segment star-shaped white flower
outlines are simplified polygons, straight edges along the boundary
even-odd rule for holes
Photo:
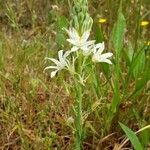
[[[104,50],[105,46],[104,45],[104,41],[103,43],[99,43],[94,46],[93,51],[92,61],[95,62],[104,62],[109,64],[113,64],[112,63],[108,58],[110,58],[113,54],[114,53],[110,53],[110,52],[102,54],[102,53]]]
[[[66,29],[67,32],[69,36],[69,39],[66,40],[73,45],[72,50],[71,48],[71,52],[74,52],[80,49],[83,50],[83,54],[85,54],[85,55],[90,53],[90,50],[89,50],[92,45],[94,44],[95,40],[87,41],[89,37],[90,33],[90,31],[88,31],[84,32],[82,36],[79,35],[77,31],[73,28],[71,28],[68,30]]]
[[[45,58],[49,60],[51,60],[54,64],[55,62],[56,66],[49,66],[44,69],[45,70],[49,69],[53,69],[55,70],[51,72],[51,78],[53,78],[59,70],[61,70],[65,68],[68,64],[68,60],[65,58],[71,53],[67,51],[67,52],[63,54],[63,50],[59,50],[61,51],[58,51],[58,60],[53,58]]]

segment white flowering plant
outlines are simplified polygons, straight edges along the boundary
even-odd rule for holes
[[[105,47],[104,42],[95,44],[96,40],[88,40],[90,35],[90,30],[85,31],[81,34],[74,28],[69,28],[69,30],[65,29],[69,37],[67,40],[69,43],[71,47],[69,51],[60,50],[58,53],[58,59],[50,58],[47,57],[46,59],[51,61],[51,62],[55,64],[56,65],[51,65],[46,67],[45,70],[51,70],[51,78],[54,78],[59,71],[63,70],[67,70],[70,74],[72,76],[73,82],[73,87],[75,92],[73,94],[75,93],[75,102],[73,106],[74,115],[75,119],[74,118],[75,137],[75,149],[80,149],[83,137],[83,126],[85,118],[83,114],[82,102],[84,94],[84,91],[87,86],[87,83],[86,83],[90,76],[94,79],[94,78],[98,78],[97,75],[96,69],[94,69],[96,65],[96,63],[103,63],[112,64],[111,60],[109,59],[112,57],[113,53],[110,52],[104,53]],[[93,83],[92,87],[97,89],[98,85],[94,85],[99,83],[98,82]],[[96,92],[100,99],[99,88],[94,91],[98,91]]]
[[[49,58],[47,57],[46,59],[51,61],[57,66],[48,66],[44,69],[46,70],[50,69],[55,70],[51,72],[51,76],[52,78],[55,77],[56,73],[61,70],[64,69],[73,72],[71,71],[71,65],[75,65],[75,62],[71,63],[69,57],[71,55],[73,55],[73,58],[77,58],[73,61],[77,61],[78,57],[79,57],[79,52],[82,56],[83,60],[81,63],[83,64],[79,67],[84,67],[86,60],[90,55],[92,59],[90,60],[94,63],[102,62],[106,63],[111,64],[113,63],[108,59],[111,57],[112,57],[113,53],[109,52],[107,53],[103,53],[104,49],[105,49],[104,42],[96,44],[95,45],[95,40],[88,40],[90,33],[90,31],[86,31],[80,36],[78,32],[73,28],[70,28],[68,31],[66,28],[66,32],[67,32],[69,37],[67,40],[72,46],[70,50],[68,51],[60,50],[58,53],[58,60],[53,58]],[[80,74],[82,76],[79,72],[75,71],[74,73]],[[75,66],[72,67],[73,68],[75,68]],[[84,68],[80,69],[83,70],[83,69]]]

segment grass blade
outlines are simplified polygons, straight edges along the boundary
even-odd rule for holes
[[[119,122],[120,125],[123,130],[126,134],[127,136],[130,140],[132,144],[135,149],[136,150],[143,150],[142,146],[138,138],[134,132],[129,128],[123,124]]]
[[[118,19],[115,25],[114,26],[112,34],[112,40],[115,50],[115,66],[114,71],[115,69],[114,79],[115,83],[114,81],[114,95],[111,105],[110,113],[109,116],[111,121],[113,117],[117,110],[117,108],[119,105],[121,99],[120,96],[120,87],[119,89],[120,83],[119,84],[120,78],[121,71],[120,68],[121,68],[120,65],[120,55],[122,51],[123,41],[125,29],[126,24],[124,16],[122,12],[122,3],[121,1],[120,6],[118,13]]]

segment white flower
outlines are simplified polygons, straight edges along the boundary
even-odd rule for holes
[[[84,57],[85,56],[86,56],[90,55],[93,49],[94,45],[94,42],[93,44],[87,47],[85,47],[82,49]]]
[[[49,60],[50,60],[56,64],[56,66],[49,66],[44,69],[45,70],[49,69],[53,69],[55,70],[51,72],[51,78],[55,76],[58,71],[64,69],[68,64],[68,62],[66,58],[66,57],[71,53],[67,51],[67,52],[63,54],[63,50],[59,50],[61,51],[58,51],[58,60],[53,58],[45,58]]]
[[[113,64],[112,63],[108,58],[110,58],[113,54],[114,53],[110,53],[110,52],[102,54],[102,53],[104,50],[105,46],[104,45],[104,41],[103,43],[99,43],[94,46],[93,50],[93,54],[92,61],[95,62],[104,62],[109,64]]]
[[[73,28],[71,28],[68,30],[66,29],[67,32],[69,36],[69,39],[66,40],[73,45],[72,50],[71,48],[71,52],[77,51],[79,49],[83,50],[83,54],[88,54],[90,51],[89,50],[91,46],[92,45],[93,45],[95,41],[94,40],[88,41],[87,41],[89,37],[90,33],[90,31],[88,31],[84,32],[82,36],[79,35],[77,31]]]

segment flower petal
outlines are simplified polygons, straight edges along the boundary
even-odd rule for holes
[[[98,61],[100,62],[104,62],[109,64],[113,64],[112,63],[109,59],[106,59]]]
[[[70,28],[68,31],[66,28],[66,31],[68,35],[71,40],[76,40],[80,38],[77,32],[74,28]]]
[[[106,59],[112,56],[114,54],[112,53],[106,53],[99,56],[103,59]]]
[[[71,39],[66,39],[68,42],[74,45],[77,45],[78,44],[75,40]]]
[[[56,66],[48,66],[43,70],[54,69],[58,69],[58,67]]]
[[[79,48],[75,46],[74,45],[71,49],[71,52],[74,52],[78,50]]]
[[[56,74],[58,71],[59,70],[54,70],[56,71],[52,71],[51,74],[51,78],[53,78]]]
[[[99,55],[95,55],[95,53],[92,57],[92,61],[95,62],[99,62]]]
[[[103,51],[105,47],[104,46],[104,41],[103,43],[99,43],[95,45],[93,52],[93,53],[97,53],[101,54]],[[97,49],[98,49],[98,50],[97,51]]]
[[[85,55],[86,56],[91,54],[92,50],[91,46],[87,47],[82,47],[83,55]]]
[[[58,51],[58,56],[60,63],[62,61],[63,57],[63,50],[59,50],[61,51]]]
[[[60,50],[58,53],[59,60],[61,64],[61,66],[65,66],[66,64],[66,60],[65,53],[63,56],[63,50]]]
[[[82,43],[83,42],[86,42],[89,37],[90,33],[90,31],[85,31],[87,32],[84,32],[81,38]]]
[[[53,58],[49,58],[49,60],[51,60],[53,62],[58,66],[62,65],[61,64],[59,61]]]
[[[95,41],[96,40],[92,40],[90,41],[86,41],[88,42],[84,43],[84,46],[89,46],[94,45]]]
[[[65,29],[67,33],[70,38],[74,38],[72,36],[72,32],[71,27],[69,30]]]
[[[66,51],[64,55],[64,58],[68,57],[70,55],[71,51]]]
[[[74,40],[79,39],[80,39],[80,37],[78,33],[75,29],[76,28],[72,28],[72,33],[71,34],[73,35],[71,35]]]

